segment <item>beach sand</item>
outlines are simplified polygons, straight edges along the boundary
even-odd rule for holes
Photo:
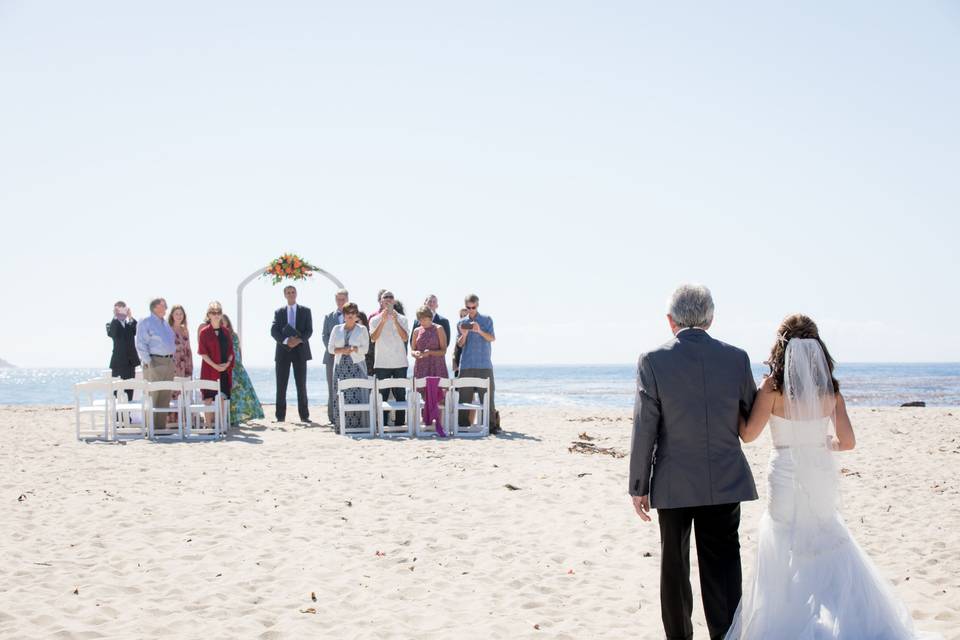
[[[662,637],[658,591],[659,552],[657,522],[645,524],[634,514],[626,492],[627,459],[567,451],[583,432],[598,445],[628,451],[631,425],[627,411],[568,409],[504,409],[505,435],[477,441],[351,440],[334,435],[329,428],[265,422],[237,429],[226,442],[159,444],[141,441],[122,444],[76,443],[71,408],[0,407],[0,637],[5,638],[657,638]],[[857,539],[896,586],[921,628],[960,640],[960,409],[864,409],[852,411],[859,449],[841,455],[844,514]],[[762,499],[744,505],[741,531],[745,576],[752,574],[755,526],[761,513],[769,435],[746,447]],[[693,552],[696,638],[706,638]]]

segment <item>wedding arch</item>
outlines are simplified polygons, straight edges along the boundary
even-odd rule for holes
[[[325,277],[340,288],[345,288],[343,283],[332,274],[311,264],[296,254],[287,253],[274,260],[266,266],[258,269],[241,281],[237,288],[237,324],[236,328],[242,349],[242,341],[244,334],[242,327],[243,323],[243,291],[246,286],[256,279],[263,277],[270,277],[274,285],[286,280],[307,280],[318,274]]]

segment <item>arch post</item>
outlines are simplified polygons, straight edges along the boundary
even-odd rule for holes
[[[243,323],[243,289],[250,283],[265,273],[267,266],[264,266],[251,274],[241,281],[237,288],[237,324],[236,329],[242,352],[242,342],[244,334],[242,329]],[[313,272],[322,275],[341,288],[345,288],[342,282],[330,273],[322,269],[314,269]]]

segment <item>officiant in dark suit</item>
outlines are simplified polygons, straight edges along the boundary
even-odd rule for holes
[[[302,422],[309,422],[309,413],[306,384],[307,363],[312,357],[309,341],[313,331],[311,310],[297,303],[297,289],[289,284],[283,289],[287,304],[275,312],[271,333],[277,344],[275,354],[276,378],[276,419],[280,422],[285,421],[286,409],[286,394],[291,365],[293,370],[297,393],[298,413]]]
[[[140,362],[136,349],[135,341],[137,326],[137,322],[132,313],[131,309],[122,301],[118,301],[114,306],[114,318],[106,324],[106,332],[113,342],[112,353],[110,363],[111,375],[125,380],[134,378],[136,369]],[[133,391],[127,390],[128,399],[132,401]]]

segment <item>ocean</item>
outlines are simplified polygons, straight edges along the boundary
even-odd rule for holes
[[[633,404],[635,389],[635,365],[619,365],[515,366],[507,365],[495,368],[498,405],[524,407],[556,406],[565,407],[599,407],[629,410]],[[839,365],[836,373],[848,404],[858,406],[898,406],[904,402],[922,401],[931,406],[960,406],[960,363],[871,363]],[[73,404],[73,383],[100,376],[102,368],[2,368],[0,372],[0,405],[60,405]],[[262,403],[275,402],[275,383],[273,367],[252,367],[248,370]],[[325,372],[322,365],[311,365],[308,372],[308,396],[312,405],[326,404]],[[753,365],[754,374],[758,381],[767,370],[766,365]],[[287,396],[292,402],[296,397],[292,378]]]

